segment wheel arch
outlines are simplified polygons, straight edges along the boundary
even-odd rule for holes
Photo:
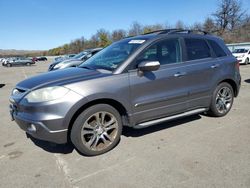
[[[68,127],[68,141],[70,141],[70,136],[71,130],[76,119],[84,110],[94,105],[99,104],[107,104],[113,107],[118,111],[121,116],[123,125],[129,125],[128,110],[124,107],[125,106],[116,100],[107,98],[102,98],[100,99],[96,99],[92,101],[90,101],[80,106],[80,108],[78,108],[72,116],[69,122]]]
[[[231,79],[225,79],[221,81],[220,81],[218,85],[224,82],[225,82],[231,85],[233,89],[234,93],[234,97],[237,97],[238,93],[238,89],[237,85],[235,81]]]

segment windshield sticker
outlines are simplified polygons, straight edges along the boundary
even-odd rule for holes
[[[145,42],[145,40],[133,40],[129,41],[129,44],[141,44]]]

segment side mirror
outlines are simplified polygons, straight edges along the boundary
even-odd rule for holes
[[[155,71],[159,69],[160,65],[159,61],[144,61],[140,63],[139,62],[138,69],[138,70],[142,72],[149,71]]]

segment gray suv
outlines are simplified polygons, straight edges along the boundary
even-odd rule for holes
[[[17,84],[10,97],[10,112],[11,116],[21,128],[33,137],[57,143],[64,143],[71,141],[78,151],[85,155],[97,155],[108,151],[115,147],[120,138],[123,125],[135,128],[142,128],[185,116],[206,112],[212,116],[218,117],[226,115],[232,107],[234,99],[239,92],[241,78],[237,61],[220,38],[211,35],[205,32],[201,32],[172,29],[173,30],[163,30],[148,34],[124,39],[114,43],[86,61],[79,68],[70,68],[42,74],[25,80]]]

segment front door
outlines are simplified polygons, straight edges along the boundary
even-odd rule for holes
[[[154,119],[182,112],[187,109],[187,102],[188,92],[186,88],[185,71],[185,67],[181,61],[181,55],[180,44],[179,39],[175,38],[171,39],[167,39],[158,42],[152,45],[142,52],[136,59],[135,64],[136,65],[143,61],[159,61],[161,65],[157,71],[148,72],[144,72],[144,75],[139,75],[135,65],[135,67],[135,69],[129,71],[130,90],[133,113],[133,119],[135,123],[140,123],[145,121]]]

